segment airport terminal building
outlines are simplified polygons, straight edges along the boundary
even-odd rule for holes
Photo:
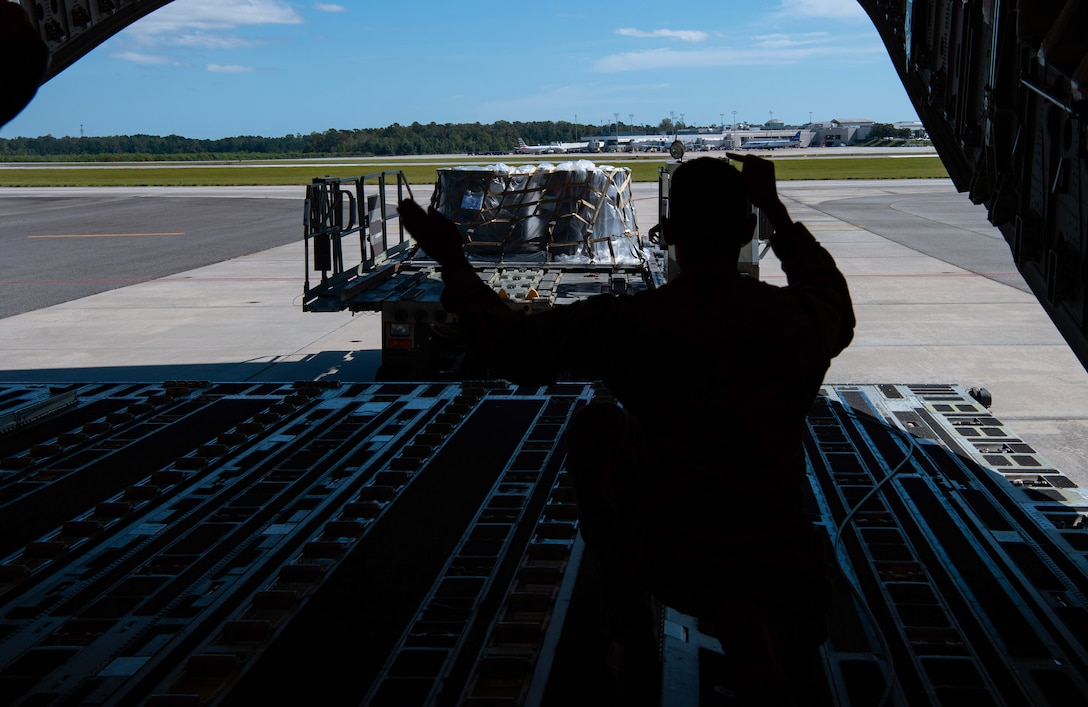
[[[755,126],[744,124],[719,130],[711,128],[691,128],[665,134],[623,134],[618,132],[583,136],[580,140],[587,143],[589,152],[655,152],[666,151],[672,142],[680,140],[688,151],[747,149],[774,149],[780,147],[836,147],[850,145],[867,139],[876,121],[868,118],[837,118],[824,122],[812,122],[800,127],[786,126],[779,121],[770,122],[765,126]],[[907,128],[915,138],[926,138],[924,129],[918,121],[903,121],[892,124],[898,129]]]

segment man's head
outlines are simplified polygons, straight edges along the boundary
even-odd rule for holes
[[[661,229],[667,243],[676,245],[678,257],[683,260],[698,261],[736,260],[741,247],[751,239],[755,223],[755,217],[748,205],[744,180],[740,172],[725,160],[707,157],[702,157],[679,165],[671,178],[669,216]]]

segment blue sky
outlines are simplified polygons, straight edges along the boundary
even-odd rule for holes
[[[175,0],[105,42],[41,88],[32,104],[0,131],[0,137],[85,135],[155,134],[207,138],[247,135],[277,136],[394,124],[561,120],[599,126],[614,121],[655,124],[672,115],[692,126],[737,121],[764,123],[772,116],[789,124],[843,118],[870,118],[882,123],[917,119],[871,22],[854,0],[706,0],[525,3],[514,1],[289,2],[285,0]]]

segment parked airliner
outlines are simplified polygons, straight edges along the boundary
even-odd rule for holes
[[[554,142],[547,145],[529,145],[525,143],[523,139],[519,136],[518,143],[517,152],[529,154],[552,154],[583,151],[587,148],[587,143],[583,142],[576,143],[560,142]]]
[[[741,149],[774,149],[786,147],[797,147],[800,143],[800,130],[794,136],[787,140],[783,139],[750,140],[740,145]]]

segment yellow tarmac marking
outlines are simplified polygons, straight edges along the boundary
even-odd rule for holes
[[[141,237],[164,236],[180,236],[187,235],[183,232],[162,232],[158,233],[117,233],[95,234],[65,234],[43,235],[33,235],[27,237],[30,239],[67,238],[98,238],[121,237]]]

